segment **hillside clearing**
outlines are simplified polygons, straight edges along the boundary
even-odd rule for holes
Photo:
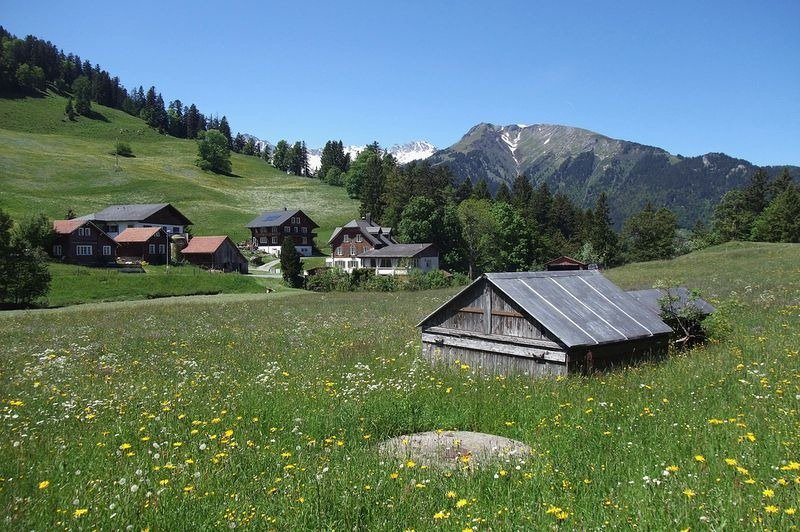
[[[42,212],[54,219],[63,218],[69,208],[80,214],[98,211],[111,204],[171,202],[192,220],[195,235],[229,234],[235,241],[242,241],[250,235],[243,225],[263,211],[293,207],[302,209],[320,225],[317,243],[323,253],[328,253],[326,242],[333,228],[357,217],[357,202],[349,198],[343,188],[326,185],[315,179],[286,175],[254,157],[232,154],[233,172],[237,177],[224,176],[202,171],[194,164],[197,154],[196,142],[160,135],[138,119],[117,110],[95,105],[94,109],[106,120],[94,120],[80,116],[75,123],[63,119],[65,99],[51,93],[41,98],[0,99],[0,181],[3,185],[0,207],[6,210],[16,219],[33,212]],[[131,145],[135,157],[116,159],[112,153],[115,140],[123,140]]]

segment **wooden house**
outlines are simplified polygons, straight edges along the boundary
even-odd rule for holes
[[[111,237],[115,237],[127,228],[152,227],[160,227],[168,235],[186,235],[187,226],[191,225],[191,221],[173,206],[167,202],[159,204],[136,204],[112,205],[101,211],[80,217],[80,219],[91,220]]]
[[[109,265],[115,263],[117,256],[117,244],[113,239],[90,220],[72,219],[68,220],[57,220],[52,223],[55,235],[53,246],[50,255],[54,258],[67,262],[85,265]]]
[[[301,210],[289,210],[285,208],[283,210],[264,212],[245,226],[251,230],[251,248],[260,250],[275,255],[280,255],[280,249],[286,237],[291,237],[295,245],[296,250],[303,256],[311,256],[313,251],[313,240],[316,236],[313,230],[319,227],[312,219]]]
[[[145,261],[151,264],[166,264],[169,259],[169,243],[168,236],[161,227],[139,228],[126,228],[114,239],[119,245],[117,255],[122,261]]]
[[[561,256],[544,263],[545,270],[550,271],[580,270],[585,270],[589,269],[589,265],[568,256]]]
[[[439,254],[435,245],[430,243],[421,244],[393,244],[376,249],[369,250],[358,255],[362,268],[372,269],[376,275],[407,275],[411,269],[417,269],[426,272],[439,269]]]
[[[607,367],[666,350],[671,328],[656,315],[596,271],[590,270],[548,272],[492,273],[482,276],[421,322],[423,356],[429,360],[449,364],[456,361],[484,371],[504,374],[519,373],[531,375],[563,375],[577,370]]]
[[[198,236],[191,239],[186,247],[180,251],[182,256],[190,263],[201,267],[229,272],[234,271],[241,273],[248,273],[248,261],[232,240],[227,236]]]
[[[349,273],[354,269],[364,267],[360,255],[370,251],[383,248],[397,243],[393,235],[392,228],[382,226],[373,222],[368,213],[363,219],[350,221],[344,226],[335,228],[328,242],[331,248],[331,257],[325,260],[327,266],[340,268]]]

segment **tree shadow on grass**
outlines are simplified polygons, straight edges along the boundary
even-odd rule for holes
[[[108,123],[110,122],[110,120],[102,114],[94,110],[90,110],[87,115],[80,115],[93,120],[96,120]]]

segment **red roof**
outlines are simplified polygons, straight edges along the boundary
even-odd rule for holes
[[[190,240],[188,245],[180,252],[184,254],[210,254],[216,252],[228,237],[226,236],[196,236]]]
[[[114,238],[119,243],[137,243],[146,242],[162,229],[159,227],[144,227],[140,228],[127,228]]]
[[[89,220],[73,219],[67,220],[55,220],[53,223],[53,228],[55,233],[60,234],[70,234],[80,227],[82,227],[84,224],[91,223]]]

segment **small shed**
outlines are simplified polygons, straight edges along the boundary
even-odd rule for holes
[[[136,227],[125,229],[113,239],[119,244],[117,255],[122,261],[146,261],[151,264],[158,265],[166,264],[169,258],[169,242],[167,233],[160,227]]]
[[[712,314],[716,309],[706,301],[698,297],[693,296],[687,287],[680,286],[667,289],[656,288],[641,290],[629,291],[627,292],[641,304],[653,312],[660,315],[662,311],[661,303],[668,297],[671,302],[672,312],[679,313],[685,309],[690,307],[698,311],[704,317]]]
[[[560,256],[545,263],[545,270],[550,271],[580,270],[585,270],[589,269],[589,265],[578,260],[567,256]]]
[[[563,375],[576,370],[599,369],[631,361],[665,351],[672,329],[655,314],[595,270],[556,271],[484,274],[421,322],[423,356],[430,361],[451,364],[456,361],[484,371],[503,374],[521,373],[533,376],[548,375]]]
[[[181,252],[184,258],[189,262],[201,267],[222,270],[226,272],[236,271],[240,273],[248,273],[248,261],[232,240],[227,236],[198,236],[191,239],[188,244]]]

